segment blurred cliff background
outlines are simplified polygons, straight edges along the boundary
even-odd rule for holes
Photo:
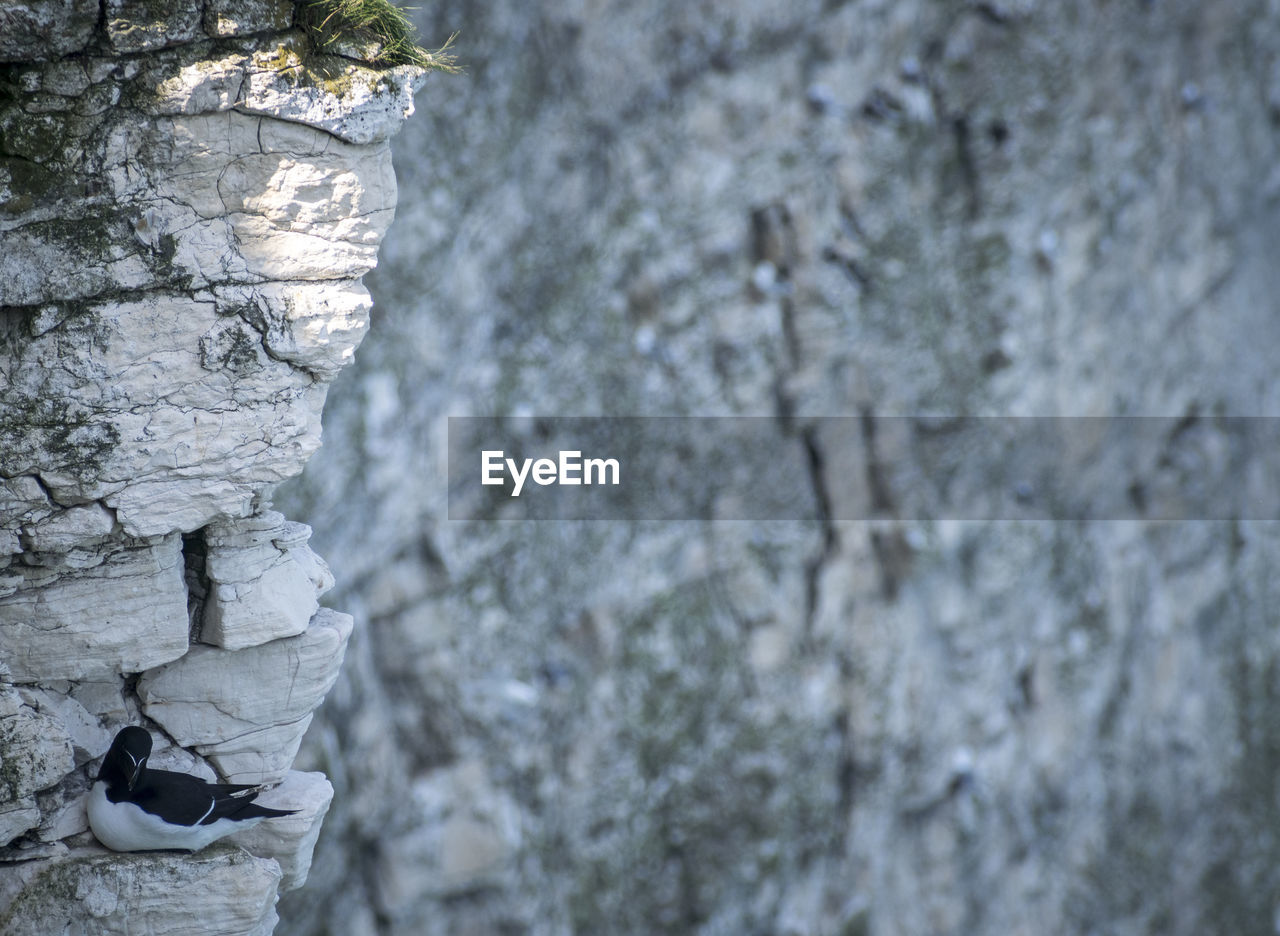
[[[1179,418],[1165,450],[1132,477],[1136,507],[1163,473],[1214,471],[1221,414],[1280,416],[1280,5],[1273,1],[645,0],[432,0],[413,14],[427,44],[459,30],[464,76],[431,78],[395,148],[400,207],[373,275],[374,327],[325,408],[325,446],[276,504],[310,525],[339,582],[328,602],[358,619],[341,679],[310,730],[298,766],[325,769],[338,789],[306,888],[281,901],[281,934],[410,934],[1256,934],[1276,932],[1280,913],[1280,528],[1264,522],[929,523],[903,514],[875,467],[894,458],[893,440],[866,439],[862,461],[833,457],[806,416],[874,414],[1161,415]],[[809,523],[449,523],[443,518],[446,415],[778,415],[777,450],[803,453],[820,519]],[[977,453],[955,484],[979,487],[993,466]],[[871,522],[822,522],[838,504],[859,506]]]

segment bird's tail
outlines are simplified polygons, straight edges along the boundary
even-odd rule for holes
[[[285,810],[266,807],[252,802],[236,812],[236,819],[247,819],[259,817],[270,818],[292,815],[300,811],[295,809]]]

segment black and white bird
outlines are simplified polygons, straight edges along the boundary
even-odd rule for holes
[[[174,849],[196,851],[231,833],[254,826],[265,818],[288,815],[295,811],[268,808],[254,803],[257,785],[213,784],[191,775],[149,768],[146,764],[152,749],[152,738],[145,729],[129,725],[116,735],[92,786],[88,802],[89,825],[100,842],[115,851]]]

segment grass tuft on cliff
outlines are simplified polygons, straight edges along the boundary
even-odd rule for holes
[[[303,0],[298,9],[298,23],[312,35],[321,49],[332,50],[338,44],[356,46],[370,63],[389,66],[410,64],[433,70],[455,73],[460,70],[455,57],[449,50],[457,34],[452,35],[441,47],[433,51],[418,45],[416,30],[406,13],[388,0]]]

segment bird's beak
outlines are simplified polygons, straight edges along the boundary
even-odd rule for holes
[[[129,791],[133,791],[134,788],[141,774],[146,759],[144,757],[142,760],[138,761],[132,774],[130,775],[127,786]]]

